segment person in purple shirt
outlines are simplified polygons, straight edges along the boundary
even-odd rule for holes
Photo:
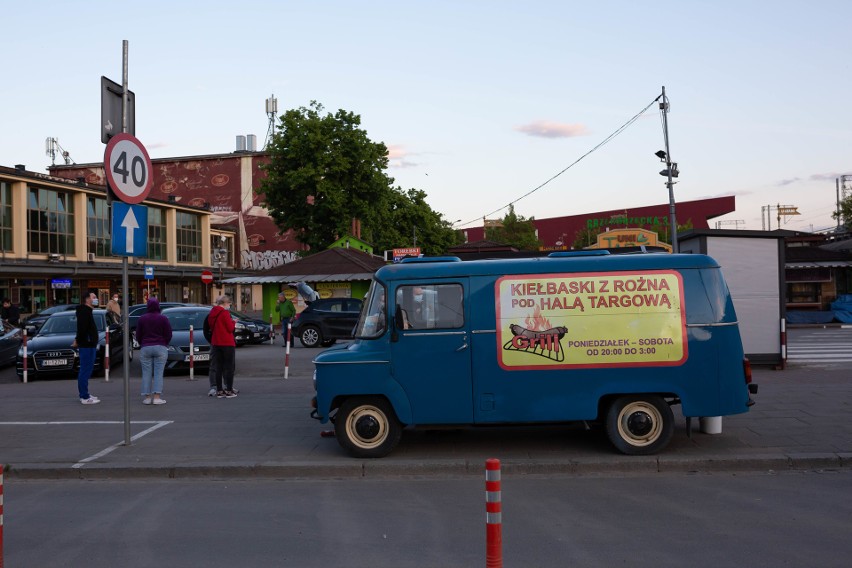
[[[172,337],[172,329],[169,321],[161,312],[159,302],[156,297],[150,297],[147,302],[147,312],[138,319],[136,330],[136,338],[141,347],[140,352],[140,360],[142,368],[142,387],[143,405],[158,405],[165,404],[166,400],[162,398],[163,386],[163,376],[168,354],[168,345]]]

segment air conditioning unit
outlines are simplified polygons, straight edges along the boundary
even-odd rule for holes
[[[94,253],[91,252],[87,253],[87,262],[90,263],[94,263],[95,261],[96,256],[95,253]]]

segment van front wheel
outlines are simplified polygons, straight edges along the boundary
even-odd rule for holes
[[[663,398],[655,395],[624,396],[615,400],[610,407],[607,415],[606,426],[608,437],[617,450],[628,455],[650,455],[659,451],[668,444],[673,434],[674,420],[672,410]]]
[[[341,406],[335,418],[335,429],[336,437],[340,445],[351,455],[358,458],[375,458],[384,457],[394,449],[401,438],[402,428],[391,406],[385,399],[360,397],[347,399]]]

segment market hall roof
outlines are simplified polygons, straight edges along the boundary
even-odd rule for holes
[[[331,248],[272,269],[263,271],[255,275],[234,278],[223,280],[227,284],[253,284],[299,282],[339,282],[368,280],[372,279],[374,272],[386,264],[382,258],[350,248]]]

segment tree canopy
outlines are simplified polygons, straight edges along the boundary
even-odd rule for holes
[[[541,245],[541,241],[537,237],[534,222],[534,216],[527,219],[516,214],[513,205],[510,205],[508,212],[501,222],[502,226],[496,226],[487,228],[485,233],[488,240],[510,245],[520,250],[538,250]]]
[[[840,201],[839,205],[840,207],[838,211],[832,213],[832,218],[841,222],[848,230],[852,230],[852,195],[850,195]]]
[[[280,118],[280,126],[268,147],[270,162],[263,168],[267,174],[261,189],[265,194],[265,205],[281,231],[293,230],[298,241],[316,252],[323,250],[332,242],[349,233],[353,218],[360,221],[362,239],[372,244],[379,251],[401,246],[409,246],[416,226],[418,244],[428,254],[439,254],[455,242],[456,237],[448,222],[426,204],[426,193],[415,188],[405,192],[393,185],[394,180],[384,172],[388,167],[388,149],[382,142],[372,142],[362,128],[360,116],[344,110],[323,114],[324,106],[313,100],[309,106],[288,110]]]

